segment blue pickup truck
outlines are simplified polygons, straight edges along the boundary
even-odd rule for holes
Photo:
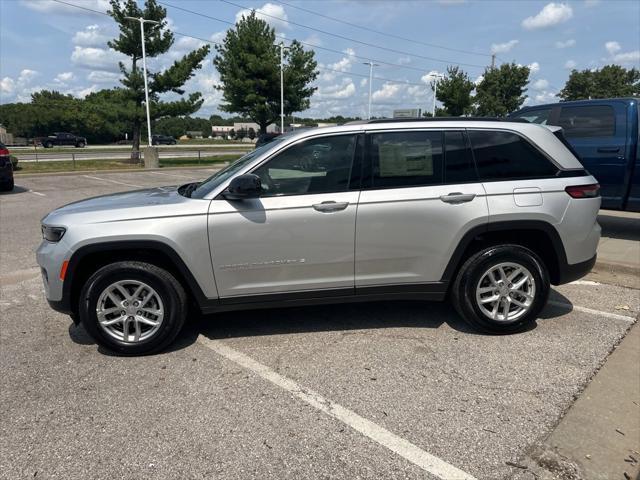
[[[526,107],[508,116],[512,118],[522,118],[534,123],[554,125],[563,127],[565,138],[578,155],[585,168],[598,180],[601,186],[602,209],[640,211],[640,184],[639,99],[634,98],[606,99],[571,101]]]

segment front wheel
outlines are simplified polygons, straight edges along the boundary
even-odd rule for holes
[[[43,145],[44,148],[51,148],[53,147],[53,143],[51,142],[45,142]]]
[[[185,290],[172,274],[152,264],[130,261],[111,263],[101,268],[88,279],[81,292],[79,306],[79,317],[88,332],[99,345],[117,353],[127,355],[140,355],[160,351],[171,343],[179,333],[185,321],[187,309]]]
[[[496,334],[507,334],[525,330],[530,327],[546,304],[550,289],[550,283],[547,268],[539,257],[533,251],[518,245],[502,245],[487,248],[473,255],[462,265],[452,288],[452,300],[457,311],[469,324],[485,332]]]
[[[84,148],[86,143],[81,141],[76,144],[76,148]]]

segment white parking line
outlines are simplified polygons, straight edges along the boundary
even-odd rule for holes
[[[439,458],[426,452],[413,444],[350,410],[323,397],[317,393],[302,387],[292,380],[281,375],[270,368],[254,360],[248,356],[228,346],[218,340],[213,340],[200,335],[198,341],[220,355],[251,371],[266,380],[283,389],[317,409],[342,422],[372,440],[387,448],[430,474],[442,479],[475,480],[474,477]]]
[[[549,300],[547,304],[554,306],[570,309],[574,311],[582,312],[617,320],[620,320],[633,323],[636,322],[636,318],[629,316],[621,315],[613,313],[602,311],[597,310],[585,307],[573,305],[568,303]]]
[[[46,197],[46,194],[41,193],[36,191],[30,190],[28,190],[28,192],[38,196]]]
[[[166,176],[175,177],[176,177],[192,179],[193,177],[194,176],[190,176],[175,174],[173,174],[161,172],[157,172],[151,171],[153,172],[147,172],[151,174]]]
[[[88,175],[84,175],[84,177],[101,181],[111,182],[117,184],[119,184],[127,186],[140,188],[144,188],[143,186],[134,184],[131,184],[110,179],[96,177]]]

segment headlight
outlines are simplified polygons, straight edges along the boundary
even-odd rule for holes
[[[65,234],[66,229],[62,227],[57,227],[42,225],[41,230],[42,228],[42,235],[44,239],[50,242],[59,242]]]

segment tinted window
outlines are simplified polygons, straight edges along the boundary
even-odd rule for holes
[[[477,181],[477,175],[470,150],[467,145],[465,137],[463,132],[458,132],[452,131],[444,133],[445,139],[445,183],[451,184]]]
[[[562,127],[567,138],[584,137],[601,137],[614,136],[615,132],[615,117],[613,108],[605,105],[600,105],[596,106],[588,106],[562,107],[558,123]]]
[[[338,136],[311,139],[290,147],[253,171],[257,175],[261,178],[265,196],[297,195],[328,192],[339,192],[348,190],[356,140],[356,135],[342,135]]]
[[[371,134],[371,147],[370,151],[373,171],[373,188],[382,188],[441,184],[443,180],[442,163],[442,132],[412,132],[408,131]]]
[[[524,119],[532,123],[540,124],[545,125],[548,123],[551,112],[551,108],[546,108],[543,109],[528,110],[519,114],[515,115],[514,114],[514,118],[519,118]]]
[[[521,179],[552,176],[557,172],[557,168],[529,142],[514,133],[499,131],[468,131],[479,174],[481,180],[494,180]]]

